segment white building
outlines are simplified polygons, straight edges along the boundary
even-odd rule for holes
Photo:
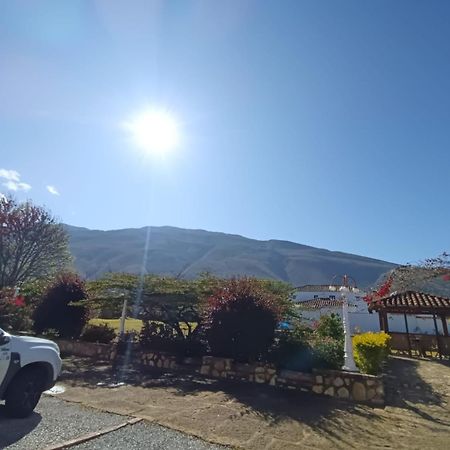
[[[340,285],[333,286],[327,285],[305,285],[296,288],[295,303],[302,303],[300,311],[304,320],[312,324],[316,321],[323,315],[337,314],[342,317],[342,303],[341,292],[339,292]],[[367,293],[360,291],[358,292],[347,292],[346,295],[349,305],[349,318],[352,334],[369,331],[380,331],[378,315],[368,313],[367,305],[363,298]]]
[[[316,321],[323,315],[337,314],[342,317],[342,311],[341,294],[339,291],[340,285],[332,286],[335,290],[330,289],[330,285],[304,285],[296,288],[295,303],[303,303],[300,311],[304,320],[312,324]],[[362,298],[367,294],[362,291],[356,292],[347,292],[346,294],[349,304],[349,317],[352,334],[369,331],[380,331],[380,327],[378,314],[368,312],[367,304]],[[408,316],[409,333],[428,334],[435,334],[434,323],[430,316],[420,315]],[[405,333],[406,329],[403,315],[395,314],[388,314],[389,330],[393,332],[400,332]]]

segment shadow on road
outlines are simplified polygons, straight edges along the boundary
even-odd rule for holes
[[[0,405],[0,450],[19,441],[28,434],[35,429],[42,419],[41,415],[35,412],[30,417],[23,419],[13,419],[6,417],[3,405]]]

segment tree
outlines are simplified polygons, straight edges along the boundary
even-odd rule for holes
[[[16,286],[27,281],[39,278],[48,278],[64,268],[70,260],[70,254],[68,248],[68,237],[62,225],[44,208],[34,205],[30,202],[18,203],[12,198],[0,197],[0,288]]]
[[[448,287],[450,279],[450,254],[445,252],[438,256],[433,258],[428,258],[416,264],[408,264],[399,266],[386,274],[374,291],[367,295],[364,300],[368,303],[388,295],[393,292],[400,292],[410,290],[424,291],[441,295],[448,295],[450,288]]]
[[[208,306],[206,311],[205,324],[206,335],[212,354],[219,356],[227,356],[242,361],[248,361],[258,359],[265,355],[274,340],[276,327],[279,321],[285,314],[284,305],[276,296],[264,289],[259,281],[251,278],[230,279],[208,299]]]
[[[61,273],[56,279],[48,288],[43,297],[42,301],[35,310],[33,315],[34,325],[34,330],[38,333],[48,330],[56,330],[62,338],[74,338],[79,337],[88,319],[89,310],[85,302],[81,302],[88,298],[84,281],[78,275],[70,273]]]

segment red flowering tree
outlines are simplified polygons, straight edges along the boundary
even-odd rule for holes
[[[433,290],[437,288],[442,288],[444,282],[450,282],[450,255],[445,252],[434,258],[429,258],[415,265],[408,264],[398,267],[391,272],[374,291],[366,296],[364,300],[369,303],[379,298],[387,296],[392,292],[396,291],[415,290]]]
[[[266,353],[273,342],[277,325],[285,312],[283,304],[275,295],[264,289],[259,281],[251,278],[240,278],[227,281],[209,297],[204,321],[206,336],[213,355],[230,357],[242,361],[257,360]]]
[[[31,280],[49,278],[66,266],[70,259],[68,247],[68,238],[63,226],[44,208],[34,205],[30,202],[18,203],[12,198],[0,196],[0,289],[7,287],[14,287]]]

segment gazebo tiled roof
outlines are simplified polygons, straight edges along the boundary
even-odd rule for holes
[[[368,307],[369,311],[383,311],[389,313],[401,313],[424,314],[450,315],[450,299],[426,293],[411,291],[404,291],[406,292],[394,293],[390,295],[373,301]]]

